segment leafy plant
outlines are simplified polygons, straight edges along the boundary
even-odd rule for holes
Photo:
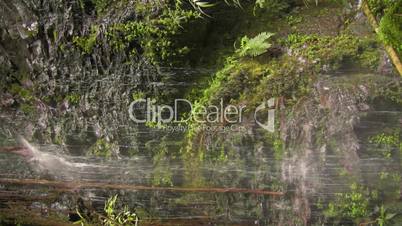
[[[106,216],[102,217],[103,219],[103,225],[106,226],[126,225],[130,225],[137,226],[138,224],[138,220],[139,220],[136,214],[131,212],[130,211],[127,205],[124,206],[122,211],[118,212],[116,210],[116,205],[117,195],[114,196],[110,198],[109,198],[105,205],[104,210],[106,214]]]
[[[386,208],[382,205],[379,210],[380,214],[378,218],[376,220],[379,225],[379,226],[383,226],[387,225],[387,224],[390,220],[396,216],[396,214],[394,213],[388,213],[386,212]]]
[[[116,206],[117,194],[106,201],[104,208],[105,215],[101,214],[95,214],[99,217],[95,219],[90,219],[82,214],[77,210],[77,213],[81,219],[73,223],[75,224],[79,224],[82,226],[98,225],[107,226],[122,226],[120,225],[129,226],[138,226],[138,221],[139,221],[138,217],[136,213],[130,211],[126,204],[122,209],[118,211]]]
[[[399,143],[399,132],[400,131],[396,130],[392,132],[394,133],[380,133],[376,135],[369,138],[370,143],[376,144],[379,145],[384,145],[397,146]]]
[[[264,53],[272,46],[272,44],[268,42],[268,39],[274,35],[274,33],[264,32],[263,32],[251,39],[246,36],[244,36],[241,40],[240,44],[240,48],[236,50],[236,52],[240,57],[249,56],[255,57]]]
[[[71,104],[76,105],[79,103],[80,99],[80,95],[77,93],[72,93],[68,95],[67,95],[65,99],[69,101]]]
[[[83,52],[88,54],[91,53],[96,44],[98,33],[98,26],[92,26],[91,28],[91,32],[89,35],[80,37],[81,36],[76,36],[73,38],[73,42],[76,46],[80,47]]]
[[[112,156],[113,152],[113,148],[114,148],[113,144],[109,143],[106,139],[102,138],[98,140],[97,139],[96,143],[91,146],[87,154],[90,156],[95,156],[100,157],[109,158]]]
[[[352,219],[356,219],[366,217],[368,214],[369,200],[369,196],[365,190],[361,187],[354,183],[351,186],[351,192],[345,193],[337,193],[335,202],[328,203],[328,207],[324,214],[328,217],[336,217]]]

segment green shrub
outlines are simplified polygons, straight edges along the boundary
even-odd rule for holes
[[[379,35],[382,41],[387,44],[390,45],[396,49],[400,57],[402,54],[402,1],[397,2],[399,3],[394,3],[391,7],[387,9],[379,24]]]

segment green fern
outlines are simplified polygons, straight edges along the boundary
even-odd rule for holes
[[[192,5],[194,9],[203,14],[207,16],[210,16],[204,12],[203,9],[210,8],[215,6],[221,2],[223,2],[230,6],[234,6],[237,7],[242,8],[241,5],[240,0],[222,0],[218,1],[202,0],[188,0],[191,5]],[[181,0],[177,0],[175,1],[181,2]]]
[[[272,46],[272,44],[268,42],[268,39],[274,35],[274,33],[264,32],[263,32],[251,39],[246,36],[244,36],[241,40],[240,48],[236,50],[236,52],[240,57],[249,56],[255,57],[264,53]]]

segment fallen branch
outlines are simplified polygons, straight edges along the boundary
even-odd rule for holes
[[[397,53],[393,47],[389,45],[384,43],[384,45],[385,49],[392,61],[400,75],[402,76],[402,64],[400,59]],[[372,13],[368,5],[366,0],[364,0],[362,3],[362,9],[367,17],[369,22],[371,26],[378,35],[379,30],[379,26],[374,15]]]
[[[0,179],[0,184],[28,185],[37,185],[48,186],[65,189],[72,190],[93,188],[104,189],[112,189],[129,190],[140,191],[138,190],[147,191],[159,191],[182,192],[219,193],[243,193],[263,195],[278,196],[285,195],[281,192],[268,191],[260,189],[229,188],[191,188],[169,187],[157,187],[136,185],[122,184],[115,184],[98,182],[78,181],[53,181],[49,180],[27,179]]]

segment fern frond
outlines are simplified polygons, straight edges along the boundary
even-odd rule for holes
[[[267,32],[263,32],[254,37],[254,38],[250,39],[246,36],[244,36],[241,40],[241,44],[240,48],[236,50],[236,52],[240,57],[249,56],[255,57],[264,53],[272,46],[272,44],[268,42],[268,39],[272,37],[274,33]]]

